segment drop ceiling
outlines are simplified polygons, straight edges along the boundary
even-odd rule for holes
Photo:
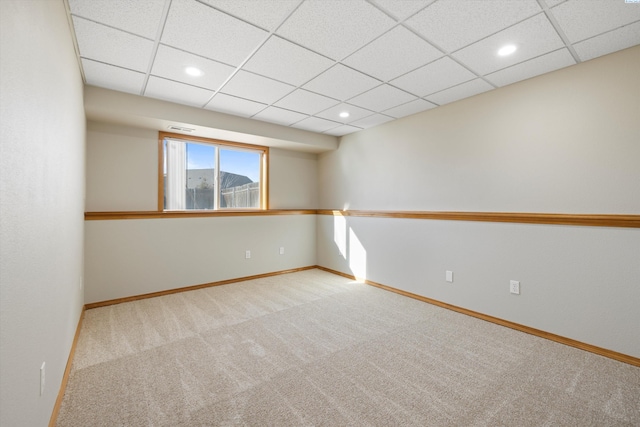
[[[640,44],[640,4],[629,0],[224,0],[67,0],[85,84],[330,135],[340,136],[416,113]],[[507,43],[518,47],[513,55],[501,57],[496,52]],[[201,76],[189,76],[184,68],[193,66],[201,70]]]

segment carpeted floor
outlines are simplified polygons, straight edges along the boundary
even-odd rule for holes
[[[86,311],[67,388],[56,426],[424,426],[640,426],[640,368],[519,332],[317,270],[289,274],[99,308]]]

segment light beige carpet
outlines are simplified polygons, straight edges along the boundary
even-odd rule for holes
[[[67,388],[58,419],[58,426],[426,426],[640,426],[640,369],[629,365],[479,320],[318,270],[311,270],[88,310],[85,315]]]

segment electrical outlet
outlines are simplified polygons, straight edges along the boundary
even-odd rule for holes
[[[41,397],[44,393],[45,383],[45,362],[43,362],[40,369],[40,395]]]
[[[453,281],[453,272],[447,270],[446,273],[445,278],[446,276],[446,281],[452,283]]]
[[[285,248],[284,247],[280,247],[279,249],[279,253],[280,255],[284,255],[285,251]]]
[[[511,280],[510,283],[510,292],[513,294],[519,295],[520,293],[520,283],[519,281]]]
[[[246,250],[245,254],[245,258],[248,259],[252,258],[251,257],[251,252],[250,250]]]

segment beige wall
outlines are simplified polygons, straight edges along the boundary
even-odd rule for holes
[[[639,179],[640,147],[640,77],[640,46],[518,83],[438,108],[343,137],[338,150],[320,155],[319,171],[320,207],[327,208],[419,210],[494,211],[584,213],[640,213]]]
[[[141,220],[129,221],[86,221],[85,274],[86,280],[85,301],[89,303],[270,272],[315,265],[315,215],[295,216],[272,216]],[[89,122],[87,133],[87,211],[153,211],[157,209],[157,131],[99,122]],[[309,209],[317,207],[317,158],[315,154],[272,148],[270,152],[270,209]],[[252,259],[245,260],[245,250],[252,250]],[[284,256],[278,253],[281,246],[286,248]]]
[[[317,154],[272,148],[270,152],[270,184],[269,205],[270,209],[316,209],[317,205]]]
[[[90,121],[87,127],[87,185],[86,210],[94,212],[103,211],[157,211],[158,131],[100,122]],[[317,208],[317,154],[298,152],[273,147],[270,151],[270,165],[269,196],[271,209],[306,209]]]
[[[0,5],[0,250],[0,426],[47,426],[58,394],[83,303],[83,237],[85,116],[83,111],[82,82],[62,1],[45,1],[1,0]],[[40,397],[40,367],[45,362],[45,392]]]
[[[87,122],[87,147],[86,158],[87,180],[86,211],[144,211],[157,210],[158,160],[158,131],[94,122]]]
[[[640,47],[636,47],[341,138],[339,150],[319,155],[319,205],[323,208],[344,208],[368,210],[433,210],[640,214],[640,78]],[[441,301],[640,358],[640,341],[635,338],[640,320],[640,230],[636,229],[417,220],[318,216],[317,239],[318,264]],[[509,280],[520,280],[522,292],[519,296],[509,294]],[[454,283],[445,282],[445,269],[454,271]]]

